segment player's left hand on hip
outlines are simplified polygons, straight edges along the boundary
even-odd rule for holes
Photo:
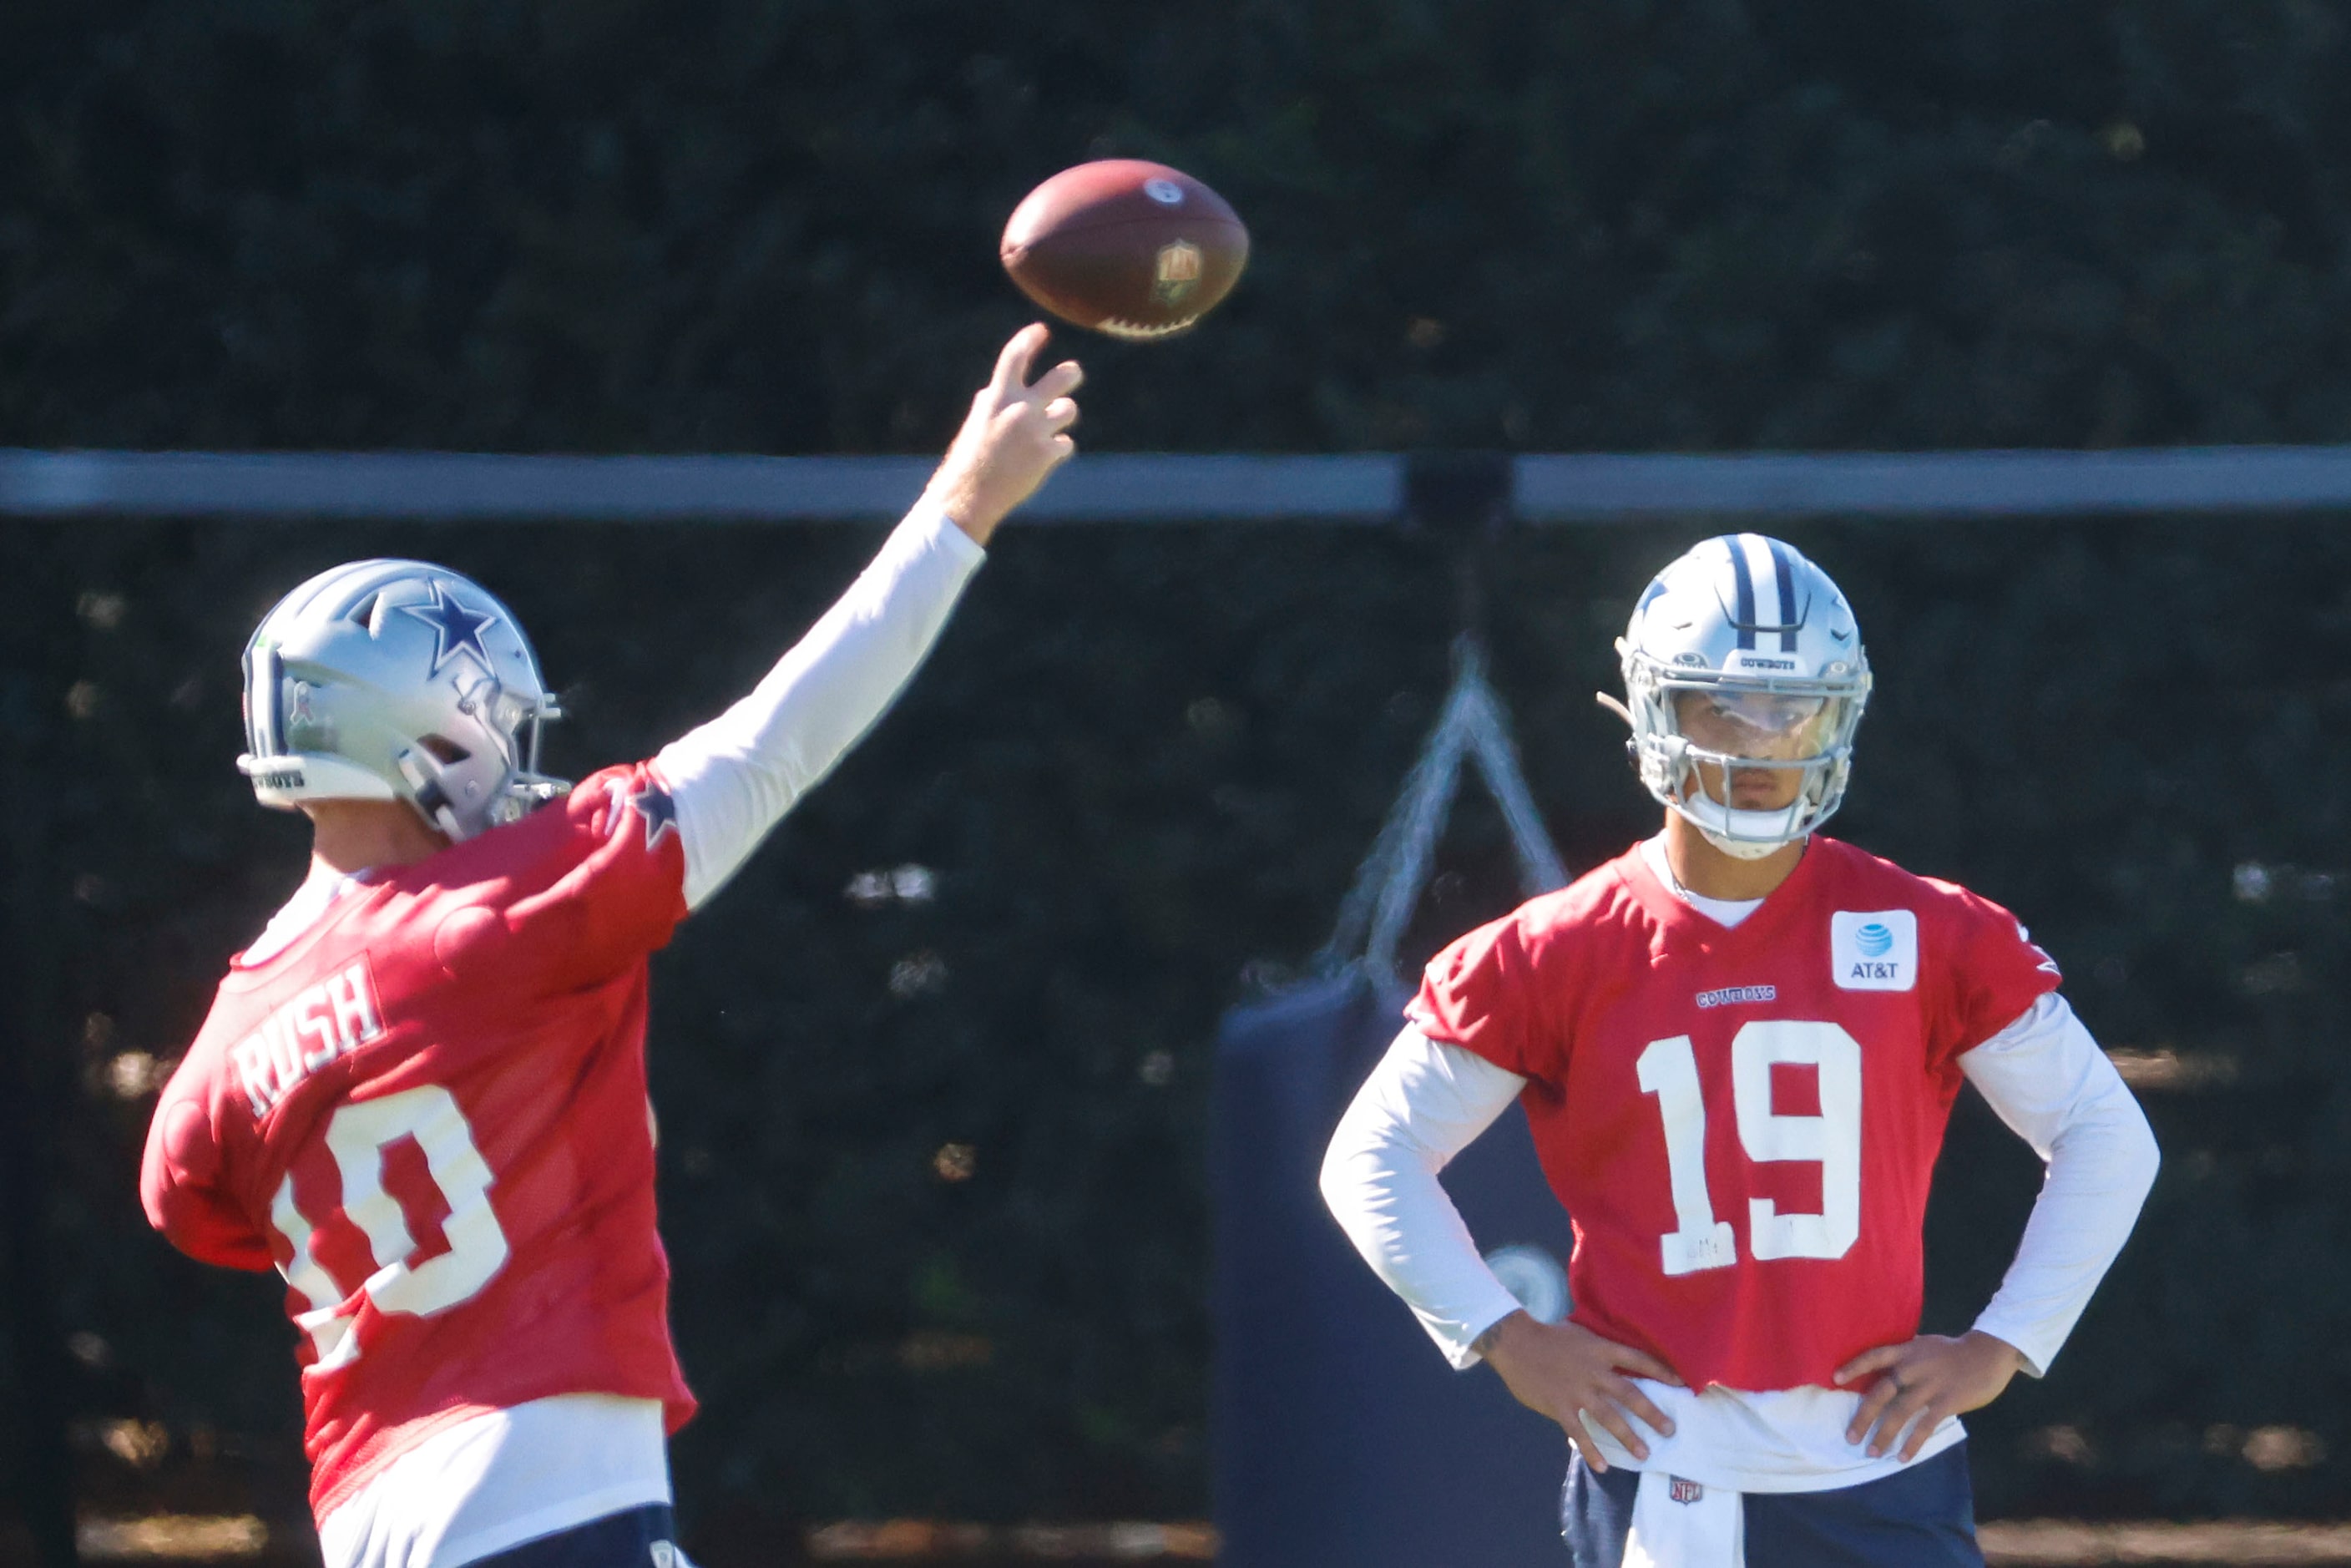
[[[2021,1352],[1993,1335],[1973,1331],[1960,1337],[1921,1335],[1904,1343],[1869,1350],[1840,1368],[1834,1376],[1838,1387],[1849,1386],[1877,1375],[1862,1399],[1845,1435],[1855,1445],[1869,1437],[1868,1455],[1881,1458],[1902,1440],[1900,1458],[1912,1461],[1934,1430],[1947,1418],[1984,1406],[1999,1396],[2023,1364]]]
[[[1075,452],[1074,441],[1069,433],[1080,415],[1074,396],[1084,377],[1076,361],[1063,361],[1029,382],[1031,365],[1050,337],[1043,324],[1031,324],[1006,342],[988,384],[975,394],[969,414],[928,486],[925,497],[979,543],[986,544],[998,523],[1040,487],[1050,474]]]

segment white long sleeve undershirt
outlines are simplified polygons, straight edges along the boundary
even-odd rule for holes
[[[2049,1171],[2006,1279],[1974,1326],[2018,1348],[2031,1375],[2043,1375],[2127,1236],[2155,1175],[2158,1150],[2137,1103],[2063,998],[2051,993],[1991,1039],[1959,1058],[1961,1069],[1999,1114],[2046,1160]],[[1466,1369],[1479,1360],[1472,1342],[1520,1305],[1484,1260],[1437,1177],[1445,1166],[1511,1105],[1526,1081],[1468,1051],[1405,1029],[1343,1115],[1322,1167],[1322,1190],[1329,1207],[1372,1268],[1407,1303],[1452,1364]],[[1643,1382],[1681,1429],[1671,1442],[1653,1442],[1653,1459],[1688,1478],[1752,1491],[1852,1484],[1891,1467],[1891,1460],[1869,1461],[1842,1437],[1857,1395],[1823,1389],[1753,1393],[1679,1390]],[[1963,1435],[1954,1420],[1929,1444],[1928,1454]],[[1611,1462],[1634,1463],[1604,1437]]]
[[[673,794],[686,863],[684,895],[689,908],[699,908],[720,888],[796,802],[824,777],[886,711],[934,645],[966,584],[986,559],[983,549],[942,512],[918,507],[897,527],[870,566],[750,693],[720,716],[662,748],[654,763]]]

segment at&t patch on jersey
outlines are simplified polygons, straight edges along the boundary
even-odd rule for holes
[[[1918,964],[1917,915],[1908,909],[1863,913],[1838,911],[1832,915],[1831,953],[1834,979],[1840,989],[1872,991],[1909,991],[1917,985]]]

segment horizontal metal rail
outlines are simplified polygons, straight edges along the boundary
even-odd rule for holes
[[[2096,451],[1964,451],[1922,454],[1769,454],[1726,455],[1528,455],[1515,459],[1515,513],[1527,520],[1554,522],[1695,515],[1741,517],[1844,514],[1924,517],[2232,512],[2351,507],[2351,447],[2205,447]]]
[[[560,456],[407,453],[239,454],[0,451],[0,514],[443,519],[847,521],[900,517],[919,495],[936,461],[929,457]],[[1264,519],[1378,520],[1398,513],[1403,465],[1395,456],[1091,455],[1060,473],[1025,510],[1030,517],[1095,522]]]
[[[1086,454],[1054,478],[1025,511],[1034,520],[1075,523],[1273,521],[1380,522],[1468,499],[1472,509],[1534,523],[1604,523],[1673,517],[1770,518],[1819,514],[1935,517],[2272,511],[2351,506],[2351,447],[2213,447],[2095,452],[1983,451],[1913,454],[1287,455]],[[934,461],[928,457],[694,455],[570,456],[405,453],[154,453],[0,450],[0,517],[100,516],[450,520],[852,521],[898,517],[920,492]]]

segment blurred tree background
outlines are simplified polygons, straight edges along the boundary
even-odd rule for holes
[[[1222,0],[1175,9],[1096,4],[686,0],[662,7],[537,3],[47,0],[0,15],[0,437],[18,444],[533,450],[926,450],[950,427],[963,382],[1019,315],[992,258],[1002,216],[1044,174],[1091,155],[1152,155],[1194,170],[1231,197],[1256,231],[1253,273],[1207,333],[1139,352],[1095,349],[1091,439],[1116,448],[1946,446],[2336,439],[2351,416],[2345,241],[2351,217],[2344,16],[2310,0],[2169,0],[2056,10],[2018,0],[1595,0],[1565,7],[1504,0]]]
[[[1205,5],[680,4],[45,0],[0,7],[0,444],[36,446],[856,452],[936,448],[1019,309],[993,257],[1000,219],[1037,179],[1093,155],[1162,157],[1217,184],[1255,229],[1252,273],[1203,331],[1143,350],[1088,340],[1087,443],[1104,449],[1732,449],[2342,441],[2351,430],[2351,118],[2342,15],[2308,0],[2161,0],[2066,12],[2001,0]],[[1187,528],[1008,534],[935,661],[896,714],[657,965],[653,1057],[679,1338],[707,1408],[675,1448],[688,1519],[1191,1514],[1206,1508],[1203,1103],[1215,1017],[1312,951],[1444,692],[1454,609],[1445,548],[1401,532]],[[2055,1372],[1975,1420],[1985,1512],[2326,1513],[2351,1482],[2350,1072],[2339,1050],[2350,800],[2333,725],[2351,709],[2351,546],[2337,517],[2254,523],[1793,526],[1859,606],[1882,676],[1843,834],[2016,906],[2061,960],[2091,1027],[2137,1063],[2169,1163],[2139,1236]],[[28,1061],[58,1173],[48,1224],[93,1469],[192,1490],[298,1466],[298,1415],[275,1284],[197,1270],[144,1232],[133,1177],[152,1085],[203,1016],[214,977],[299,876],[299,823],[256,810],[235,774],[237,649],[277,592],[339,558],[423,553],[485,578],[525,617],[575,716],[555,754],[574,773],[653,747],[745,686],[852,573],[875,535],[819,528],[423,528],[83,522],[0,528],[0,725],[44,854],[26,878]],[[1540,799],[1574,868],[1617,851],[1652,818],[1591,697],[1638,584],[1707,527],[1512,536],[1491,546],[1491,643]],[[1956,1123],[1933,1219],[1932,1324],[1960,1326],[1996,1280],[2034,1187],[2032,1158],[1970,1101]],[[1497,825],[1467,809],[1417,934],[1424,949],[1510,902]]]

